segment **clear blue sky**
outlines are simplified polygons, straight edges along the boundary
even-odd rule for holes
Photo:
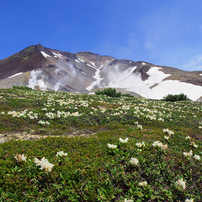
[[[160,65],[170,66],[189,71],[202,70],[202,0],[17,0],[0,0],[0,59],[3,59],[31,45],[41,44],[46,47],[74,53],[82,51],[88,51],[103,55],[109,55],[119,59],[128,59],[136,61],[140,60]]]

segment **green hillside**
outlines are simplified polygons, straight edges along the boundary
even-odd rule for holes
[[[201,201],[202,197],[202,149],[202,104],[198,102],[188,101],[170,102],[149,100],[127,96],[122,96],[115,98],[103,95],[74,94],[70,93],[43,91],[37,91],[24,87],[16,87],[12,89],[0,89],[0,201],[88,201],[132,201],[136,202],[147,201],[193,201]]]

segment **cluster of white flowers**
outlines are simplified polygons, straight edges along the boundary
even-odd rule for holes
[[[198,144],[197,146],[195,142],[191,142],[190,144],[194,147],[197,148],[198,146]]]
[[[186,182],[182,180],[184,179],[182,178],[178,180],[175,182],[176,187],[179,188],[186,189]]]
[[[165,149],[167,148],[167,145],[163,145],[160,141],[155,141],[152,145],[155,147],[159,147],[164,150]]]
[[[56,118],[55,117],[55,114],[51,112],[49,112],[45,114],[47,118],[52,119]]]
[[[191,139],[190,136],[188,136],[184,138],[186,139],[184,140],[190,140]]]
[[[46,171],[51,171],[54,165],[55,164],[52,164],[46,159],[45,158],[44,156],[40,161],[38,158],[34,158],[34,162],[36,165],[37,166],[41,166],[41,168],[39,169],[43,170],[44,169]]]
[[[202,129],[202,121],[200,122],[199,123],[199,129]]]
[[[199,155],[194,155],[193,158],[197,159],[195,160],[200,160],[201,159]]]
[[[186,199],[185,202],[194,202],[194,199]]]
[[[200,156],[199,155],[195,155],[193,156],[193,151],[191,150],[188,152],[183,152],[183,155],[187,157],[189,157],[194,156],[192,157],[197,160],[200,160]]]
[[[147,181],[142,181],[144,182],[141,182],[137,185],[142,186],[143,186],[143,187],[148,185]]]
[[[122,108],[124,110],[130,110],[130,105],[123,105]]]
[[[65,153],[63,152],[65,151],[60,151],[58,152],[57,152],[56,156],[62,156],[60,157],[64,156],[67,156],[69,154]]]
[[[134,165],[138,165],[139,161],[137,158],[131,158],[130,163]]]
[[[140,131],[142,129],[142,125],[138,124],[137,127]]]
[[[37,124],[47,125],[51,124],[47,121],[43,121],[41,120],[37,122],[39,123]]]
[[[138,106],[134,107],[134,115],[139,118],[139,117],[143,117],[147,119],[153,120],[157,120],[163,122],[164,122],[165,118],[167,118],[167,119],[172,117],[172,115],[169,108],[165,108],[165,106],[163,104],[159,103],[158,104],[154,102],[145,102],[142,106]],[[150,109],[149,110],[148,105],[152,105],[153,106],[151,107],[155,109]],[[162,112],[161,113],[160,109],[163,109],[164,111]],[[164,110],[168,111],[168,113],[167,114]]]
[[[169,135],[169,136],[174,135],[174,132],[168,129],[163,129],[163,133],[165,133]]]
[[[164,139],[168,140],[170,137],[168,136],[164,136]]]
[[[23,155],[25,154],[20,155],[22,154],[18,154],[14,157],[17,161],[18,162],[26,161],[26,156]]]
[[[29,118],[33,120],[34,119],[38,119],[38,113],[34,113],[33,111],[29,111],[29,113],[27,109],[23,110],[25,111],[18,112],[14,111],[10,111],[6,114],[13,116],[11,117],[17,117],[18,118],[22,117],[25,118]]]
[[[117,148],[117,145],[109,144],[108,142],[107,146],[108,144],[108,148],[113,149]]]
[[[183,155],[187,157],[191,157],[193,155],[193,151],[191,150],[188,152],[183,152]]]
[[[128,138],[125,139],[125,140],[121,138],[119,138],[119,141],[122,143],[127,143],[128,142]]]
[[[141,143],[136,143],[136,146],[139,147],[145,147],[145,145],[144,141]]]
[[[135,202],[131,199],[126,199],[125,197],[124,202]]]

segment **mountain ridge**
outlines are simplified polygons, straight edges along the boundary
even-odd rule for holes
[[[190,72],[171,67],[155,65],[151,63],[140,61],[135,62],[131,60],[121,59],[117,59],[110,56],[93,53],[87,51],[75,53],[66,52],[44,47],[40,44],[30,46],[17,53],[2,60],[0,60],[0,88],[12,88],[13,85],[28,86],[34,89],[61,91],[80,93],[88,93],[96,89],[109,87],[122,88],[129,92],[133,92],[142,96],[142,97],[154,99],[161,99],[163,95],[171,93],[186,93],[193,101],[202,96],[202,71],[194,71]]]

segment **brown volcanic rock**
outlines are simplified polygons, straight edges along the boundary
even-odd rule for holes
[[[31,46],[7,58],[0,61],[0,79],[4,79],[17,73],[21,72],[25,72],[30,71],[37,68],[40,68],[43,60],[44,60],[44,58],[38,49],[41,46],[39,45],[37,46]]]
[[[163,66],[161,71],[165,73],[166,74],[170,74],[172,75],[168,77],[164,80],[177,80],[181,82],[184,82],[196,85],[202,86],[202,77],[198,76],[201,74],[202,74],[202,71],[185,71],[181,70],[171,67],[167,67]]]

